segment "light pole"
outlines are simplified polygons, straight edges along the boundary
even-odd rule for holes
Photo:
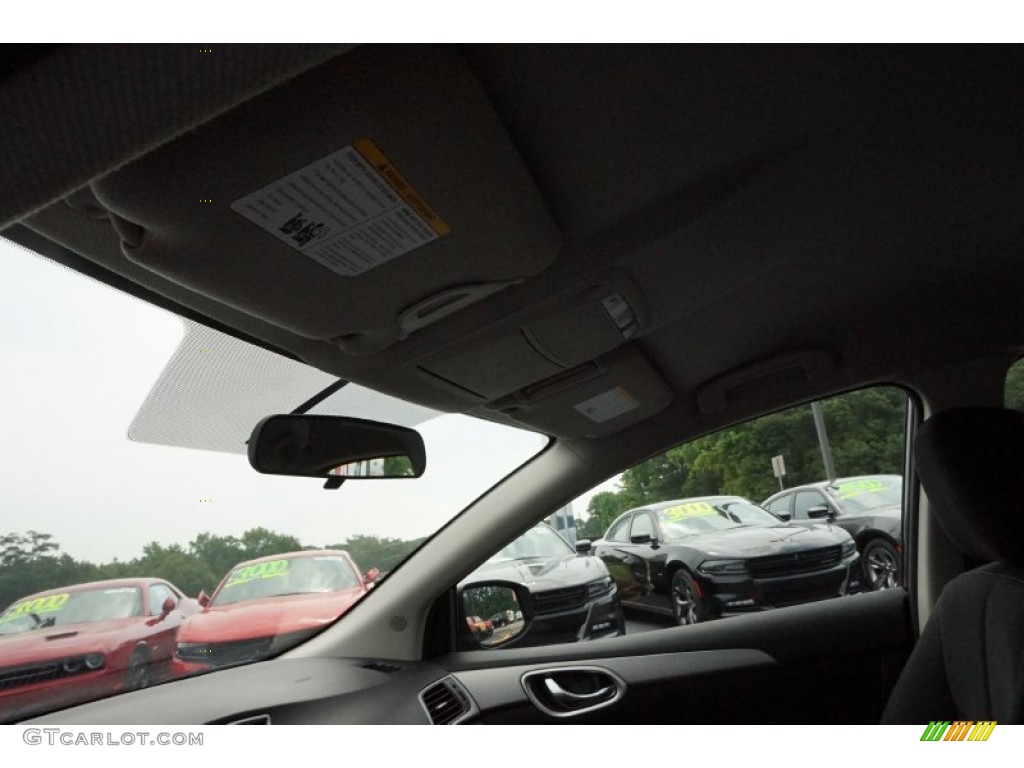
[[[833,459],[823,415],[819,401],[813,401],[811,407],[826,475],[830,482],[835,482],[836,476]]]

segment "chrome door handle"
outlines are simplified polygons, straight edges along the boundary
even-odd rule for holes
[[[619,675],[606,668],[595,666],[575,666],[532,670],[522,675],[521,683],[530,701],[540,710],[551,717],[564,718],[574,717],[613,705],[622,699],[627,689],[627,684]],[[576,693],[566,687],[590,691],[586,693]]]
[[[544,684],[554,701],[563,706],[568,710],[589,706],[598,703],[614,694],[614,686],[610,685],[587,694],[578,694],[566,690],[551,677],[545,677]]]

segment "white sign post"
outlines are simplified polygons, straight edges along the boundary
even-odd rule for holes
[[[778,455],[771,458],[773,474],[779,481],[780,490],[784,489],[783,478],[786,474],[784,460],[782,455]]]

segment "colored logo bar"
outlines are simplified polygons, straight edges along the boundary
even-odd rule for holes
[[[920,741],[987,741],[998,721],[931,721],[926,727]]]

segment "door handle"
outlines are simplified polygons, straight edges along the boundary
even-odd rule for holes
[[[563,718],[576,716],[612,705],[623,697],[627,687],[625,681],[616,674],[603,667],[575,667],[552,668],[529,671],[522,676],[521,683],[529,699],[536,707],[549,716]]]
[[[609,685],[590,693],[575,693],[565,690],[557,681],[550,677],[544,678],[544,684],[553,700],[568,709],[576,709],[589,706],[600,702],[614,694],[615,689],[614,685]]]

